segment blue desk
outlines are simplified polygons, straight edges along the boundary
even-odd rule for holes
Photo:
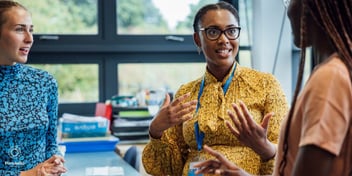
[[[118,155],[113,151],[103,151],[101,152],[95,152],[73,153],[65,153],[65,165],[68,170],[69,171],[62,176],[98,176],[101,176],[138,176],[142,175],[127,163]],[[92,168],[96,171],[105,167],[115,167],[115,171],[118,166],[119,169],[123,168],[123,174],[96,174],[91,175],[87,174],[87,170],[91,170]]]

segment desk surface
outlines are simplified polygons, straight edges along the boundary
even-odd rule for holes
[[[140,173],[137,171],[127,163],[118,155],[113,151],[106,152],[96,152],[74,153],[65,153],[65,165],[68,170],[63,176],[140,176]],[[121,169],[123,170],[121,174]]]

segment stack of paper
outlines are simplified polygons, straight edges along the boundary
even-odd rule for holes
[[[106,118],[98,116],[91,117],[87,116],[83,116],[66,113],[64,113],[62,117],[59,121],[59,129],[61,138],[67,138],[88,137],[100,137],[105,136],[110,133],[109,132],[109,127],[110,121]]]

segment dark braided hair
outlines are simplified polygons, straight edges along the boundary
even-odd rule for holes
[[[238,23],[239,24],[240,24],[238,12],[231,4],[224,1],[220,1],[220,2],[213,4],[209,4],[205,6],[204,6],[200,9],[198,11],[195,16],[193,24],[193,28],[194,32],[198,32],[200,28],[200,24],[204,15],[209,11],[212,10],[219,10],[224,9],[222,10],[227,10],[233,14],[236,19]]]
[[[297,99],[299,93],[302,85],[302,81],[305,59],[306,36],[307,26],[306,19],[308,15],[312,16],[319,27],[323,30],[330,40],[330,44],[332,45],[342,61],[348,69],[350,78],[352,84],[352,0],[303,0],[302,8],[301,22],[300,33],[300,49],[301,47],[300,63],[298,77],[291,108],[288,115],[287,124],[284,135],[283,150],[283,158],[279,166],[280,175],[284,175],[283,172],[287,162],[288,142],[289,130],[291,123],[295,106]],[[317,65],[323,61],[315,60]]]
[[[17,2],[10,0],[0,0],[0,35],[1,33],[1,29],[3,24],[6,23],[7,18],[6,20],[4,13],[5,13],[10,9],[14,7],[19,7],[24,9],[28,11],[24,6]]]

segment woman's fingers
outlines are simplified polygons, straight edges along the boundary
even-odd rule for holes
[[[232,113],[234,112],[228,111],[228,113],[234,124],[234,125],[236,128],[238,132],[238,133],[242,133],[242,131],[246,128],[244,124],[245,124],[244,121],[242,114],[239,109],[237,105],[233,103],[232,106],[236,114],[236,115]]]
[[[196,109],[197,101],[198,100],[193,100],[182,103],[184,100],[190,96],[190,92],[186,94],[181,96],[171,103],[169,107],[168,106],[168,111],[167,115],[170,126],[173,126],[184,122],[192,118],[194,110]]]
[[[65,161],[63,157],[58,155],[54,155],[47,160],[41,164],[40,163],[40,167],[38,171],[41,175],[46,175],[59,174],[64,173],[68,170],[64,167],[64,164],[63,164]]]
[[[62,165],[58,165],[48,164],[43,164],[41,168],[40,167],[40,172],[42,175],[46,175],[59,174],[64,173],[68,170]]]
[[[192,111],[193,113],[196,108],[197,101],[196,100],[192,100],[192,101],[184,103],[183,105],[182,103],[182,108],[177,112],[177,116],[181,118],[187,115],[189,115],[191,118],[194,114],[193,115]]]
[[[267,130],[269,127],[269,122],[271,118],[274,114],[272,111],[271,113],[269,113],[265,115],[261,124],[262,127],[267,131]]]
[[[237,116],[233,115],[231,111],[227,112],[234,123],[235,126],[238,130],[239,134],[247,135],[251,135],[251,133],[256,132],[260,127],[257,123],[253,118],[246,105],[241,101],[239,102],[239,106],[234,103],[233,102],[232,106]],[[263,118],[261,125],[262,128],[267,129],[268,129],[269,123],[270,118],[273,116],[273,113],[267,113]]]
[[[226,165],[224,166],[228,167],[232,164],[225,156],[209,147],[210,146],[204,145],[203,147],[205,151],[212,155],[217,159],[220,161],[221,165]]]
[[[239,133],[236,128],[235,129],[229,121],[226,121],[225,123],[228,128],[235,137],[238,138],[240,134]]]
[[[172,102],[168,104],[168,95],[166,96],[166,100],[163,105],[162,107],[154,118],[154,119],[150,127],[152,134],[156,134],[158,133],[159,135],[153,135],[156,136],[160,136],[160,134],[163,131],[173,126],[181,123],[191,118],[192,116],[193,115],[189,113],[194,111],[196,107],[197,101],[198,100],[193,100],[183,103],[182,102],[191,95],[188,93],[186,94],[181,96],[176,99]]]
[[[187,94],[181,95],[181,96],[177,98],[172,102],[171,103],[170,105],[174,107],[182,103],[186,98],[190,97],[190,93],[185,93]]]
[[[176,114],[178,115],[176,116],[181,116],[182,118],[182,116],[191,112],[196,109],[197,101],[198,100],[192,100],[184,103],[180,103],[182,102],[175,104],[173,104],[173,108],[172,112]]]
[[[218,162],[220,161],[212,160],[206,160],[208,161],[201,162],[195,165],[194,166],[201,169],[198,170],[202,173],[208,173],[215,172],[213,171],[217,168],[220,168],[221,164],[221,163]]]
[[[196,165],[194,166],[199,168],[201,169],[197,171],[196,174],[202,173],[206,173],[220,175],[239,175],[236,173],[240,173],[241,169],[233,163],[226,158],[225,156],[209,147],[206,145],[204,145],[203,148],[205,151],[216,158],[216,160],[208,160],[203,162]]]
[[[253,119],[253,118],[246,105],[241,101],[239,101],[240,106],[246,122],[246,124],[248,128],[248,130],[250,130],[254,128],[255,128],[256,124],[256,123]]]
[[[168,106],[170,103],[170,95],[167,93],[166,92],[164,100],[161,106],[162,107]]]
[[[61,156],[57,155],[53,155],[53,156],[46,160],[45,162],[48,163],[63,162],[64,162],[64,158]]]

